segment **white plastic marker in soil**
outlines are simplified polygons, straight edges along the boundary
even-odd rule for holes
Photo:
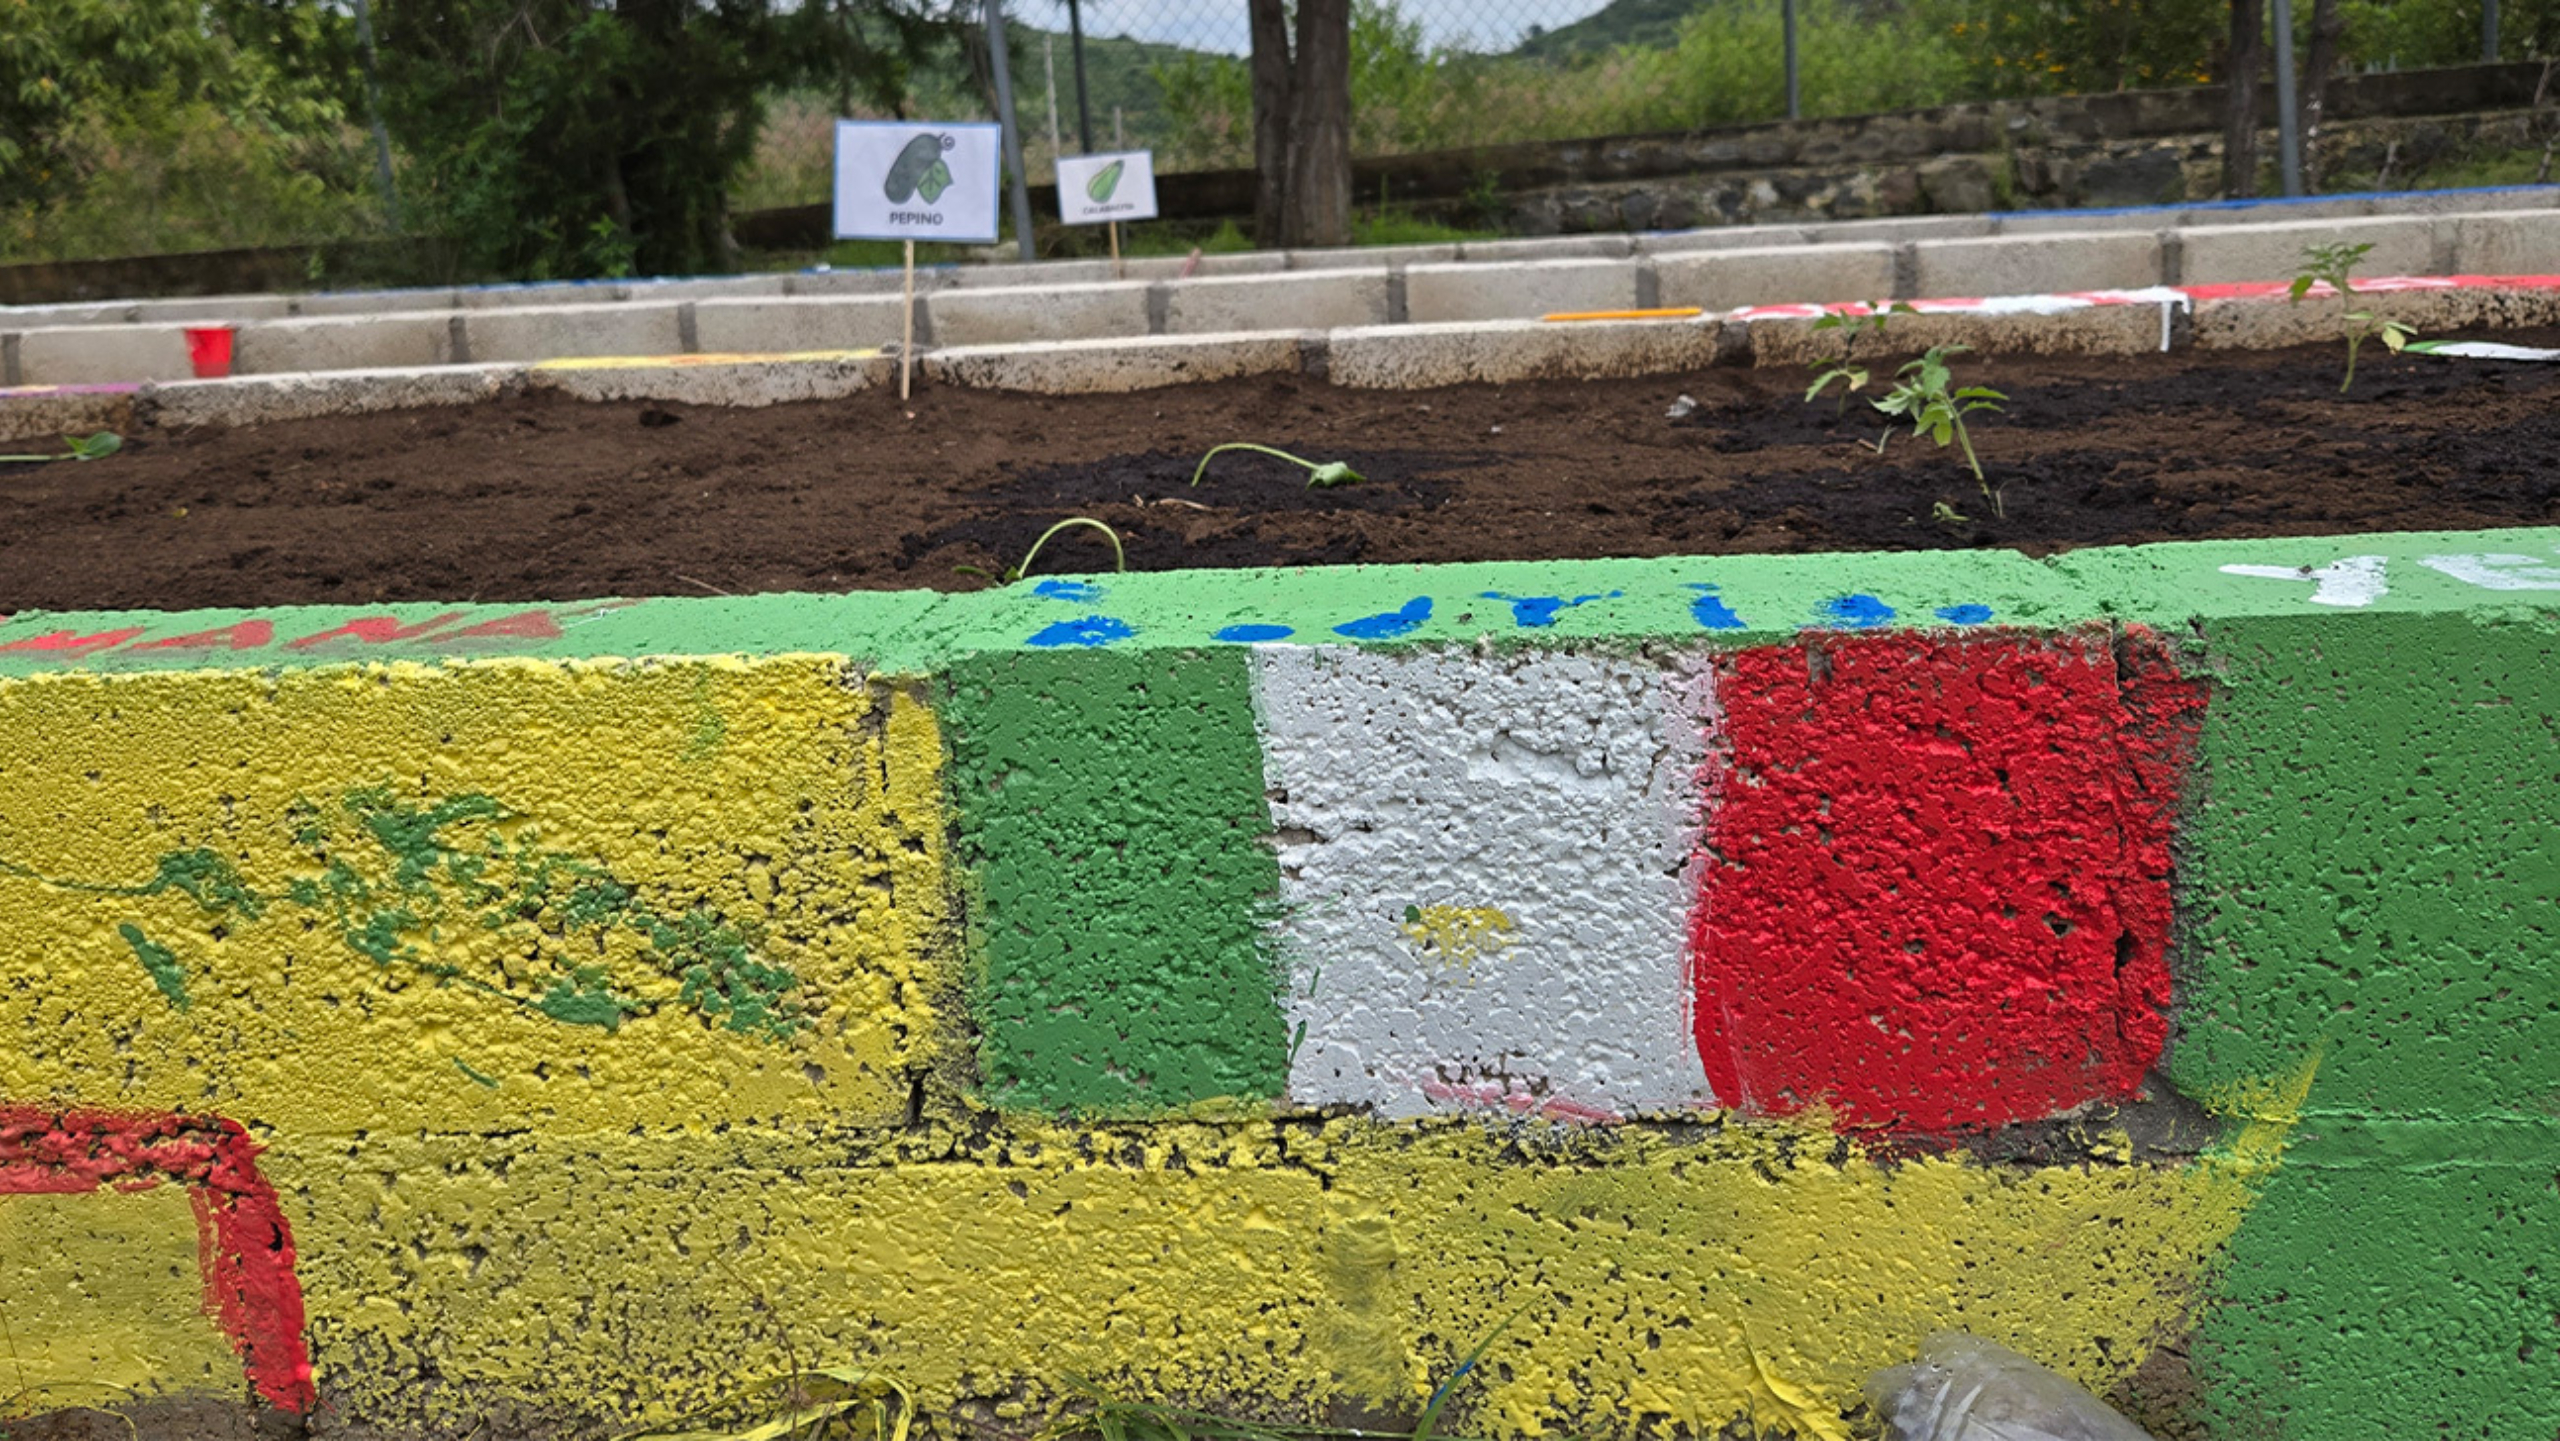
[[[1709,1092],[1688,1019],[1686,930],[1693,887],[1688,864],[1699,819],[1698,781],[1712,706],[1705,677],[1637,659],[1529,651],[1496,660],[1471,652],[1383,652],[1262,645],[1253,658],[1285,902],[1277,927],[1289,969],[1290,1028],[1306,1027],[1292,1057],[1288,1094],[1302,1104],[1364,1104],[1391,1118],[1481,1106],[1586,1121],[1707,1104]]]
[[[913,350],[914,244],[919,239],[961,243],[993,243],[997,237],[1002,146],[1000,126],[981,123],[837,121],[833,231],[838,238],[903,240],[905,301],[900,362],[900,400],[910,395]]]
[[[1061,218],[1067,224],[1108,224],[1111,254],[1117,274],[1120,258],[1117,226],[1120,221],[1154,218],[1158,210],[1151,151],[1139,150],[1059,158],[1056,164]]]

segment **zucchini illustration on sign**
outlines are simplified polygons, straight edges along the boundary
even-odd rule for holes
[[[1109,203],[1125,170],[1126,160],[1114,160],[1090,179],[1085,187],[1088,198],[1098,204]]]
[[[918,134],[905,145],[886,174],[882,187],[884,195],[892,204],[901,204],[919,192],[928,205],[934,202],[955,182],[942,153],[955,144],[951,136],[928,132]]]

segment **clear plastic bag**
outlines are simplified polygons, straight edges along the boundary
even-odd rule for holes
[[[1941,1333],[1926,1340],[1916,1362],[1876,1372],[1863,1388],[1870,1407],[1885,1422],[1885,1441],[2151,1441],[2147,1434],[2071,1380],[1998,1344],[1962,1333]]]

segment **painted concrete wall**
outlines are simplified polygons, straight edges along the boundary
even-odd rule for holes
[[[0,1272],[16,1404],[219,1400],[300,1414],[317,1434],[518,1437],[661,1418],[794,1364],[867,1364],[903,1380],[942,1431],[1032,1429],[1070,1378],[1280,1416],[1410,1415],[1471,1347],[1516,1312],[1460,1398],[1463,1425],[1499,1434],[1848,1433],[1859,1380],[1948,1325],[1989,1335],[2069,1371],[2167,1431],[2312,1440],[2394,1428],[2541,1441],[2560,1425],[2559,1121],[2560,530],[2207,543],[2024,558],[1887,554],[1057,578],[994,593],[13,618],[0,626]]]

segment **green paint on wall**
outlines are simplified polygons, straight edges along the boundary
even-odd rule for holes
[[[1033,653],[970,658],[951,671],[946,721],[953,748],[949,782],[963,845],[981,888],[974,918],[983,1073],[992,1100],[1023,1107],[1154,1110],[1220,1097],[1271,1098],[1285,1080],[1287,1038],[1262,918],[1278,887],[1277,858],[1261,841],[1269,827],[1246,655],[1234,648],[1199,652]]]
[[[2187,1092],[2208,1096],[2251,1074],[2275,1072],[2316,1043],[2325,1050],[2296,1142],[2232,1244],[2218,1302],[2204,1311],[2194,1355],[2223,1434],[2312,1440],[2380,1432],[2417,1417],[2490,1441],[2548,1441],[2560,1424],[2560,1200],[2560,1045],[2560,659],[2560,628],[2526,614],[2226,618],[2202,627],[2220,687],[2206,713],[2201,778],[2187,820],[2181,904],[2189,935],[2181,972],[2173,1078]]]
[[[154,984],[174,1009],[183,1012],[191,1010],[191,1001],[185,987],[185,973],[174,953],[168,948],[150,939],[133,923],[122,923],[116,928]]]
[[[454,1057],[453,1064],[463,1075],[476,1084],[488,1089],[498,1089],[502,1086],[500,1081],[475,1069],[458,1057]]]

